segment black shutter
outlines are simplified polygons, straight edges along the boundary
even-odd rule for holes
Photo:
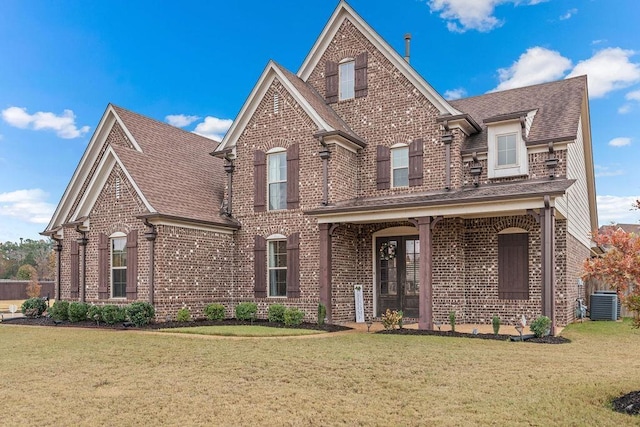
[[[108,286],[109,282],[109,240],[105,233],[99,233],[98,252],[98,295],[99,299],[107,299],[109,296],[109,290]]]
[[[80,273],[79,264],[79,243],[75,240],[71,240],[70,251],[70,298],[75,299],[79,297],[79,271]]]
[[[387,147],[378,144],[377,149],[377,189],[379,190],[386,189],[390,188],[390,149]]]
[[[287,293],[288,298],[300,298],[299,273],[299,233],[293,233],[287,237],[287,275],[286,279]]]
[[[367,76],[368,58],[368,52],[366,51],[356,56],[355,61],[355,98],[363,97],[367,96],[368,90]]]
[[[528,261],[528,233],[517,233],[515,234],[502,234],[498,235],[498,294],[499,299],[512,299],[525,300],[529,298]]]
[[[423,139],[417,139],[410,143],[409,148],[409,186],[419,186],[423,184]]]
[[[138,241],[138,234],[137,230],[132,230],[127,236],[127,240],[126,245],[127,249],[126,254],[127,269],[126,276],[126,295],[128,300],[135,300],[137,297],[137,287],[138,253],[137,249]]]
[[[327,103],[334,103],[338,101],[338,89],[339,85],[338,66],[337,62],[331,61],[326,61],[325,66],[325,76],[326,80],[325,91],[325,98]]]
[[[254,212],[262,212],[266,210],[266,183],[267,179],[266,162],[266,153],[257,149],[254,153]]]
[[[294,144],[287,149],[287,209],[295,209],[299,207],[299,144]]]
[[[263,236],[256,235],[254,239],[254,290],[255,298],[264,298],[267,296],[266,279],[266,240]]]

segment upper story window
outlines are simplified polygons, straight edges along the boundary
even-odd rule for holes
[[[512,166],[517,165],[517,134],[513,133],[514,134],[500,135],[497,136],[497,167],[508,166]]]
[[[127,259],[127,239],[124,233],[114,233],[111,237],[111,286],[111,298],[126,298]]]
[[[487,174],[488,178],[497,178],[523,176],[527,176],[529,172],[528,167],[528,155],[526,146],[523,138],[521,125],[519,119],[495,123],[490,123],[487,127],[487,144],[488,148],[487,165]]]
[[[268,171],[267,175],[268,207],[269,210],[278,210],[287,208],[287,156],[286,151],[277,151],[267,154]]]
[[[339,100],[346,100],[354,98],[355,94],[355,61],[350,59],[339,64]]]
[[[268,240],[268,297],[287,297],[287,240]]]
[[[392,187],[402,187],[409,186],[409,148],[406,146],[391,148],[391,158],[392,180]]]

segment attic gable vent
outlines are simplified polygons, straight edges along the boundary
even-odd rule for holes
[[[121,181],[120,177],[116,177],[115,180],[115,195],[116,199],[120,199],[121,193]]]
[[[273,110],[274,114],[279,112],[279,95],[276,91],[273,96]]]

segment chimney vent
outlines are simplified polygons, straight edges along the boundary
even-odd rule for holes
[[[405,42],[405,56],[404,58],[407,63],[411,62],[410,61],[410,47],[411,35],[410,33],[406,33],[404,36]]]

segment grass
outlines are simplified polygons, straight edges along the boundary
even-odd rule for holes
[[[640,388],[637,374],[640,370],[640,331],[620,322],[588,322],[567,327],[562,334],[574,341],[570,344],[547,345],[426,336],[400,336],[350,333],[321,335],[308,339],[285,338],[275,339],[191,337],[144,332],[25,327],[0,324],[0,413],[9,425],[407,425],[498,425],[521,426],[538,425],[617,426],[638,425],[640,419],[610,411],[608,402],[620,395]]]
[[[205,335],[224,336],[247,337],[277,337],[292,336],[311,335],[320,333],[324,333],[323,331],[300,329],[277,328],[264,326],[250,325],[232,325],[228,326],[205,326],[178,328],[160,329],[164,332]]]
[[[8,317],[9,319],[11,314],[9,308],[10,305],[14,305],[18,308],[17,309],[16,313],[21,312],[21,307],[25,300],[21,299],[22,300],[0,300],[0,313],[8,313],[9,315]],[[52,299],[49,302],[50,307],[56,301]]]

